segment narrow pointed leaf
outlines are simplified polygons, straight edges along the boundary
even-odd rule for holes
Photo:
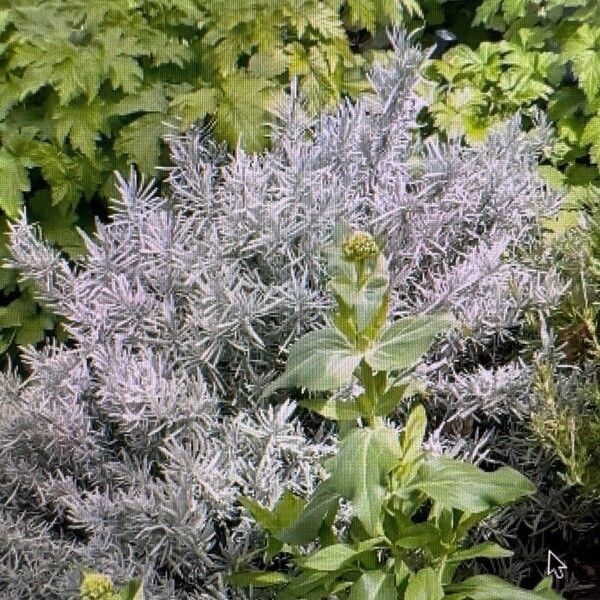
[[[120,593],[120,600],[145,600],[143,584],[144,583],[139,580],[132,580],[128,582]]]
[[[274,534],[274,538],[291,545],[300,545],[308,543],[316,538],[319,530],[325,518],[331,509],[339,503],[340,496],[338,492],[334,490],[330,482],[331,478],[320,483],[311,499],[304,509],[303,513],[294,522],[284,529]]]
[[[425,409],[418,403],[411,411],[408,418],[401,437],[401,447],[403,455],[403,461],[411,461],[421,454],[427,423],[427,419]]]
[[[277,596],[278,600],[286,600],[312,598],[311,592],[320,589],[335,579],[336,574],[324,571],[308,571],[302,573],[290,580],[283,590]],[[326,597],[326,594],[321,594],[320,598]]]
[[[390,387],[379,400],[375,407],[375,415],[380,416],[386,416],[394,412],[397,407],[401,404],[403,400],[411,396],[425,392],[424,386],[416,380],[412,380]]]

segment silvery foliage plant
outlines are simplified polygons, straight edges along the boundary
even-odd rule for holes
[[[553,215],[560,199],[535,174],[536,157],[550,144],[551,132],[540,114],[529,133],[522,132],[518,116],[498,128],[480,148],[464,148],[456,141],[419,140],[417,116],[425,101],[414,91],[424,54],[401,32],[393,32],[394,56],[370,73],[375,93],[310,121],[294,88],[278,108],[272,150],[252,156],[239,149],[232,157],[201,128],[169,139],[173,161],[164,198],[133,175],[121,179],[110,225],[98,223],[95,240],[86,238],[88,254],[73,268],[47,244],[25,216],[10,227],[11,265],[37,284],[42,299],[64,318],[71,343],[22,352],[31,373],[25,380],[10,370],[2,378],[0,407],[0,587],[10,599],[72,597],[81,568],[94,568],[119,582],[141,575],[151,598],[215,599],[261,597],[226,589],[222,576],[243,563],[263,541],[262,534],[236,500],[241,493],[272,509],[285,489],[308,496],[323,475],[318,462],[335,449],[336,435],[315,421],[296,419],[294,402],[282,393],[273,405],[258,397],[284,365],[286,349],[304,332],[320,327],[331,300],[323,290],[324,267],[319,252],[340,217],[358,229],[385,236],[390,272],[392,318],[447,309],[457,317],[460,326],[433,348],[419,374],[432,393],[427,404],[438,425],[429,437],[429,448],[477,462],[495,457],[495,441],[508,423],[519,429],[529,410],[530,368],[508,351],[528,311],[548,312],[562,295],[564,284],[542,255],[529,259],[537,250],[540,217]],[[532,459],[527,447],[511,453],[510,438],[503,454],[530,476]],[[495,525],[498,536],[519,517],[511,516]]]

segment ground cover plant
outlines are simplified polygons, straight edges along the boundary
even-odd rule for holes
[[[90,568],[111,578],[116,589],[138,576],[152,598],[247,598],[249,593],[226,586],[223,575],[248,566],[265,535],[237,501],[243,495],[272,510],[286,491],[308,499],[325,475],[321,460],[334,453],[338,439],[328,425],[295,403],[297,396],[275,398],[275,405],[259,396],[284,366],[286,349],[305,332],[320,327],[332,300],[322,291],[325,273],[319,251],[341,216],[354,228],[385,237],[389,259],[389,307],[391,319],[444,310],[454,313],[458,325],[434,344],[415,371],[426,391],[430,430],[424,448],[494,470],[499,461],[521,472],[535,483],[537,493],[514,510],[507,508],[484,523],[471,542],[495,541],[516,551],[510,562],[493,567],[513,584],[523,584],[545,566],[544,539],[551,532],[564,532],[566,543],[588,527],[591,507],[573,498],[555,477],[555,464],[530,432],[532,366],[520,356],[519,334],[532,313],[548,315],[564,296],[565,283],[543,248],[540,219],[555,216],[561,198],[536,174],[538,155],[552,143],[551,131],[540,114],[531,130],[523,132],[518,114],[498,128],[476,149],[419,136],[418,116],[425,101],[414,91],[425,55],[396,31],[393,59],[370,72],[374,93],[313,118],[304,111],[295,86],[277,109],[272,149],[261,154],[229,153],[200,127],[168,138],[173,165],[161,196],[132,173],[120,179],[111,223],[98,225],[96,239],[83,236],[86,252],[74,269],[23,216],[11,226],[9,264],[35,285],[41,300],[65,320],[69,341],[23,351],[30,376],[7,371],[0,382],[0,585],[13,598],[78,598],[80,571]],[[519,530],[527,544],[511,538]],[[401,406],[394,419],[405,421]]]
[[[547,578],[531,593],[491,575],[480,575],[453,582],[459,562],[479,557],[496,558],[511,556],[512,552],[490,541],[467,548],[464,541],[470,529],[499,508],[535,491],[530,481],[507,466],[490,473],[468,463],[421,450],[426,430],[426,412],[420,404],[413,405],[399,441],[397,429],[384,421],[411,393],[411,373],[436,336],[452,325],[451,314],[418,315],[387,322],[389,299],[387,263],[377,242],[369,234],[353,231],[342,224],[334,234],[334,244],[327,249],[329,288],[337,302],[326,327],[307,334],[290,347],[287,369],[262,393],[267,396],[279,387],[298,387],[311,392],[331,391],[358,382],[357,396],[345,399],[316,397],[300,404],[344,425],[336,457],[327,461],[328,478],[319,484],[307,504],[300,497],[285,494],[272,512],[246,497],[241,501],[270,534],[264,560],[270,562],[280,550],[292,555],[295,572],[255,571],[232,574],[228,582],[261,587],[279,586],[278,598],[337,598],[353,600],[480,599],[492,597],[517,599],[558,598]],[[341,531],[333,529],[341,499],[351,506]],[[306,554],[301,547],[317,538],[319,549]]]
[[[3,0],[0,5],[0,231],[7,232],[7,221],[17,216],[25,200],[29,215],[41,224],[45,237],[73,259],[86,250],[75,228],[93,231],[94,216],[106,217],[106,201],[114,188],[113,170],[126,171],[133,161],[141,174],[156,175],[155,167],[168,163],[168,150],[161,138],[174,127],[185,128],[209,115],[214,119],[214,134],[234,149],[239,140],[247,150],[263,148],[268,141],[266,125],[272,100],[296,77],[311,112],[367,89],[363,68],[373,59],[373,53],[353,54],[345,29],[360,28],[366,30],[396,22],[419,8],[414,0],[399,2],[321,0],[283,1],[259,0],[243,4],[222,0],[160,0],[123,2],[119,0]],[[16,273],[4,269],[0,277],[3,305],[0,309],[0,353],[13,342],[20,344],[38,342],[58,324],[54,315],[34,302],[31,288],[18,284]],[[0,245],[0,256],[6,257],[6,246]]]

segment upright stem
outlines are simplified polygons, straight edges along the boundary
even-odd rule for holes
[[[360,371],[361,375],[361,382],[364,388],[364,398],[365,396],[364,408],[367,412],[363,416],[368,427],[379,428],[384,426],[384,421],[383,417],[374,415],[375,410],[378,400],[378,393],[372,369],[364,360],[361,363],[361,367]]]

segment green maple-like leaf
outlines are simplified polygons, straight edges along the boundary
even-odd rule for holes
[[[579,85],[590,101],[599,95],[600,87],[600,54],[598,50],[594,49],[588,49],[572,57],[573,63],[573,70],[579,81]]]
[[[269,118],[267,108],[273,98],[274,85],[265,78],[255,78],[243,76],[239,73],[234,73],[223,81],[215,117],[215,134],[228,142],[234,148],[240,140],[245,148],[250,151],[262,149],[265,143]]]
[[[56,137],[62,145],[68,135],[72,148],[80,151],[89,158],[95,158],[96,146],[100,133],[108,134],[110,130],[106,117],[106,110],[104,102],[97,97],[91,102],[72,103],[68,106],[57,106],[54,112],[53,119],[56,130]]]
[[[121,88],[127,95],[137,93],[143,84],[144,76],[143,70],[135,59],[129,56],[123,55],[119,55],[112,59],[109,68],[109,76],[114,89]]]
[[[182,119],[181,126],[186,129],[196,122],[202,119],[208,114],[213,113],[219,104],[219,94],[216,89],[206,87],[178,95],[171,103],[172,112]]]
[[[22,164],[20,160],[3,148],[0,151],[0,206],[7,216],[13,218],[17,217],[22,206],[23,196],[23,192],[30,191],[30,183],[27,169]]]
[[[157,165],[160,152],[160,143],[165,134],[170,133],[174,130],[166,124],[167,118],[159,113],[150,113],[141,116],[121,129],[114,145],[117,154],[124,154],[131,158],[143,172],[149,175],[154,175],[154,170]]]

